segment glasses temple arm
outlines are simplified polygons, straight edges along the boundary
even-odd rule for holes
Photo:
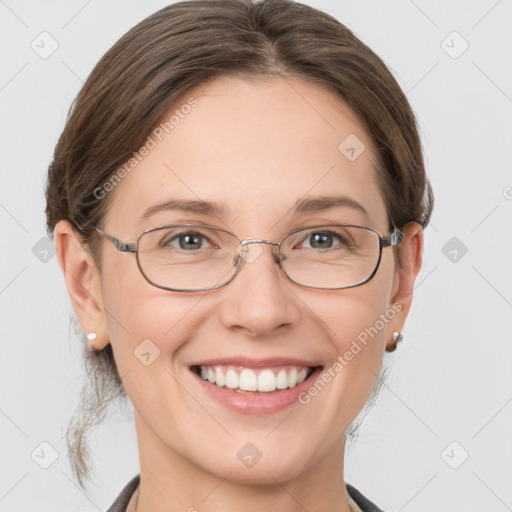
[[[398,245],[403,239],[404,235],[402,231],[396,227],[394,227],[394,229],[392,233],[387,237],[386,238],[382,238],[382,246],[385,247],[393,245]]]
[[[118,250],[122,252],[136,252],[137,248],[137,243],[125,243],[118,239],[106,233],[99,228],[95,227],[95,230],[101,235],[113,243]]]

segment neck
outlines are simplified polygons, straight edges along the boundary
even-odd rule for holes
[[[135,512],[216,512],[220,509],[224,512],[258,512],[277,508],[281,512],[302,512],[309,509],[318,512],[352,512],[351,500],[346,491],[343,474],[345,435],[341,436],[335,445],[326,450],[326,455],[299,472],[288,471],[280,475],[269,466],[263,466],[263,458],[249,470],[255,473],[238,475],[237,467],[215,474],[196,464],[165,445],[135,411],[140,463],[140,482],[137,494]]]

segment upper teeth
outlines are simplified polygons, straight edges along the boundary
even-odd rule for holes
[[[301,367],[291,366],[277,370],[273,370],[268,368],[257,369],[213,366],[201,366],[200,371],[201,377],[211,383],[221,387],[224,386],[231,389],[239,389],[245,391],[251,391],[270,392],[276,389],[281,389],[292,388],[304,381],[308,375],[308,367]]]

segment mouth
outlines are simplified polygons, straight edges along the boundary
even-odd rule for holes
[[[258,416],[276,413],[299,403],[299,398],[321,374],[324,366],[314,362],[300,359],[284,358],[253,359],[241,356],[236,357],[222,358],[199,361],[189,366],[190,373],[197,384],[199,392],[221,406],[239,414]]]
[[[257,395],[272,394],[295,388],[310,378],[312,374],[321,369],[322,365],[284,364],[251,365],[247,364],[198,364],[190,366],[190,370],[203,380],[214,386],[242,394],[253,394]]]

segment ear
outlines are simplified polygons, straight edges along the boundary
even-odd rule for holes
[[[90,253],[83,247],[80,237],[75,231],[73,226],[68,220],[60,220],[54,228],[54,237],[59,265],[63,274],[71,302],[78,319],[85,333],[96,332],[96,339],[89,342],[90,347],[96,350],[102,350],[109,342],[108,333],[106,327],[101,289],[101,276]]]
[[[389,323],[389,328],[391,332],[387,341],[386,351],[390,352],[394,351],[396,347],[396,343],[393,339],[392,335],[394,331],[402,332],[407,317],[412,303],[413,291],[415,280],[420,270],[422,262],[423,244],[423,228],[417,222],[409,222],[402,229],[404,236],[402,242],[397,246],[399,257],[401,262],[401,266],[396,268],[391,295],[391,304],[400,304],[401,308],[395,316]]]

